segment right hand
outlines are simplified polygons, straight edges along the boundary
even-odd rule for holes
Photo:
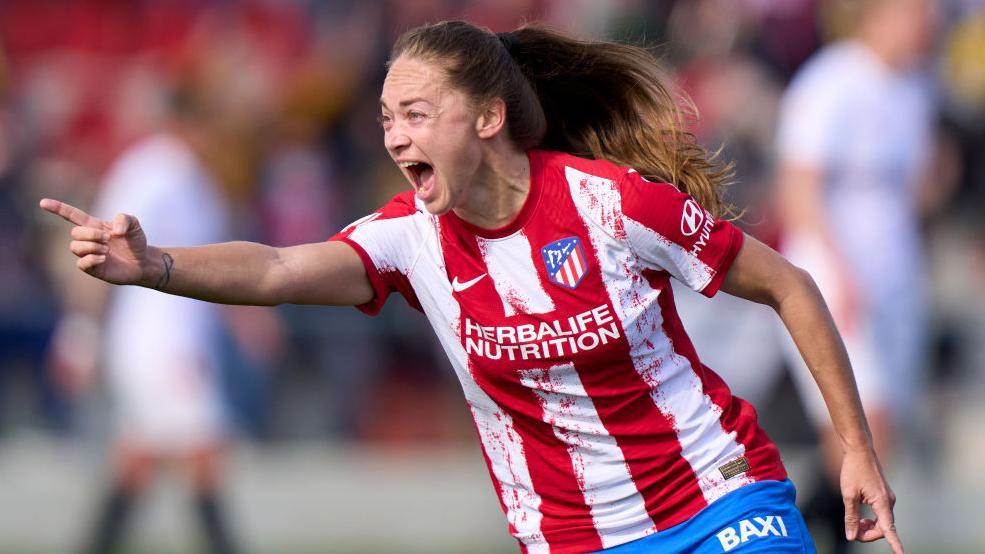
[[[153,285],[150,281],[149,255],[146,237],[137,219],[133,215],[118,214],[112,222],[96,218],[73,206],[56,200],[45,198],[40,201],[40,208],[61,217],[76,226],[70,232],[72,240],[69,248],[78,258],[77,267],[90,275],[113,284],[122,284]]]

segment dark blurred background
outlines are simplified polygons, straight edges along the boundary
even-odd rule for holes
[[[97,199],[111,165],[130,145],[183,119],[193,123],[200,163],[223,194],[230,238],[284,245],[323,240],[408,186],[385,152],[376,119],[388,48],[401,32],[422,23],[456,18],[504,32],[526,21],[541,21],[582,37],[626,41],[651,47],[701,113],[694,134],[737,165],[738,182],[729,192],[748,211],[742,221],[747,231],[776,247],[783,235],[774,213],[776,169],[775,136],[781,94],[802,63],[848,25],[822,0],[364,0],[135,0],[129,1],[3,0],[0,8],[0,552],[71,552],[84,533],[107,467],[113,404],[99,374],[83,379],[65,372],[52,354],[52,339],[80,278],[67,248],[67,225],[36,208],[39,198],[55,197],[89,210]],[[375,319],[348,308],[223,308],[217,381],[231,430],[226,477],[231,523],[245,552],[515,552],[486,473],[465,402],[424,318],[396,299]],[[897,527],[912,552],[979,552],[985,550],[984,510],[985,420],[985,131],[985,1],[941,0],[936,6],[935,32],[925,70],[936,100],[933,182],[920,224],[927,252],[930,354],[911,432],[902,438],[889,472],[899,499]],[[815,434],[786,373],[763,368],[767,385],[755,400],[767,430],[778,442],[803,497],[818,469]],[[132,552],[194,552],[198,547],[197,530],[184,512],[181,476],[164,473],[137,515],[128,542]],[[98,347],[79,345],[98,361]],[[882,544],[857,551],[889,551]]]

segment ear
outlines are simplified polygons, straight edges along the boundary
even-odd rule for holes
[[[476,119],[476,131],[479,137],[483,139],[490,139],[497,135],[506,125],[506,109],[505,102],[500,98],[495,98],[485,103],[479,110]]]

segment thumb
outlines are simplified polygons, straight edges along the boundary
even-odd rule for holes
[[[114,217],[112,228],[112,234],[115,236],[124,236],[132,229],[138,225],[134,216],[128,214],[120,213]]]
[[[856,539],[857,537],[859,526],[859,507],[857,498],[853,497],[844,497],[845,511],[845,532],[847,540],[852,541]]]

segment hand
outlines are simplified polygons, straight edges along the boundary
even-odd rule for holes
[[[40,201],[40,207],[76,225],[70,232],[71,238],[70,249],[79,259],[77,263],[78,268],[92,276],[114,284],[134,284],[153,285],[149,277],[148,248],[145,235],[138,221],[134,216],[119,213],[112,222],[98,219],[75,207],[59,201],[45,198]]]
[[[841,473],[841,487],[845,508],[845,522],[846,538],[851,541],[869,542],[885,538],[895,554],[904,554],[904,548],[895,528],[893,508],[897,499],[886,481],[875,453],[870,447],[857,451],[849,451],[844,456]],[[869,504],[875,514],[875,519],[859,519],[859,504]]]

